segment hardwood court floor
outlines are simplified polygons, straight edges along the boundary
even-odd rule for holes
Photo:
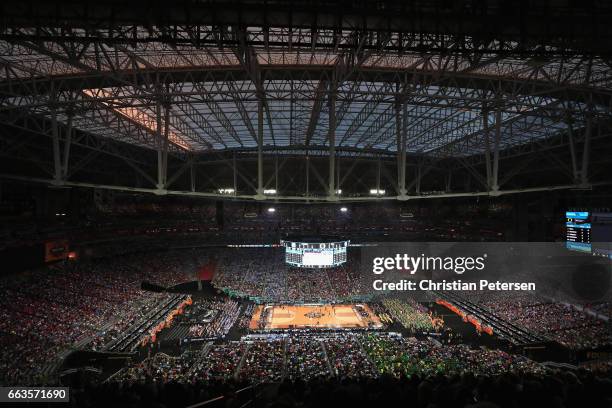
[[[378,328],[382,327],[381,321],[368,306],[364,304],[356,305],[352,304],[338,305],[325,304],[323,305],[260,305],[255,308],[249,327],[252,330],[262,329],[267,330],[298,328],[363,328],[367,327]],[[268,311],[263,327],[261,327],[260,322],[261,314],[264,309]],[[366,317],[361,315],[357,309],[364,311],[369,315]]]

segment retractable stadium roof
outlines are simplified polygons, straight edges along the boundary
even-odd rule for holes
[[[567,146],[571,137],[573,172],[566,186],[590,183],[580,174],[582,145],[609,121],[612,85],[610,66],[612,31],[607,22],[612,10],[605,2],[589,2],[591,8],[569,7],[565,1],[507,7],[501,1],[469,2],[428,1],[414,2],[324,1],[276,2],[183,2],[172,6],[159,2],[101,2],[81,4],[63,1],[26,1],[4,6],[0,42],[0,120],[6,125],[46,134],[54,141],[52,183],[70,185],[66,143],[75,143],[65,134],[77,134],[104,143],[113,143],[112,153],[124,159],[140,154],[121,150],[128,144],[159,154],[150,171],[145,163],[131,162],[159,194],[171,191],[168,180],[177,181],[181,176],[168,175],[170,166],[184,173],[184,163],[232,159],[233,173],[239,172],[235,160],[257,160],[257,180],[253,179],[250,192],[232,194],[263,199],[265,161],[284,156],[326,157],[324,198],[340,199],[336,159],[382,161],[398,167],[393,197],[407,198],[407,161],[438,167],[440,163],[461,163],[462,169],[484,180],[482,194],[499,191],[499,163],[507,153],[556,141]],[[290,198],[316,199],[307,191],[295,191]],[[378,186],[383,171],[378,163]]]

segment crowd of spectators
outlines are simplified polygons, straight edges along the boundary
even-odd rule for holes
[[[247,344],[243,342],[228,342],[227,344],[213,345],[204,357],[196,361],[190,374],[189,381],[195,381],[204,380],[208,381],[213,380],[227,380],[234,377],[237,369],[247,349]]]
[[[120,258],[111,258],[89,262],[57,264],[50,268],[26,272],[0,279],[0,344],[2,342],[0,380],[3,384],[11,384],[39,382],[41,372],[66,352],[72,349],[104,350],[106,346],[114,341],[128,328],[147,316],[149,312],[172,296],[167,293],[156,293],[140,290],[141,282],[147,281],[169,286],[189,279],[197,260],[174,252],[162,252],[154,254],[135,254]]]
[[[139,363],[131,365],[121,370],[113,376],[112,380],[129,383],[144,378],[152,379],[158,382],[165,382],[178,381],[184,379],[191,368],[191,363],[193,360],[192,353],[188,352],[179,357],[170,356],[164,353],[157,353],[153,356],[147,358]]]
[[[169,356],[163,353],[158,353],[139,362],[134,362],[123,368],[111,377],[106,381],[126,384],[148,382],[162,383],[173,381],[188,383],[199,381],[210,381],[214,380],[225,381],[235,377],[237,369],[247,349],[247,344],[243,342],[230,342],[214,345],[210,342],[204,345],[200,350],[194,349],[185,350],[179,357]]]
[[[325,406],[362,408],[396,406],[401,403],[418,408],[499,408],[528,407],[563,408],[606,407],[612,405],[612,381],[607,377],[588,371],[555,371],[546,374],[530,373],[505,373],[475,376],[469,373],[462,375],[413,376],[409,378],[385,376],[377,378],[314,378],[309,381],[284,381],[279,384],[264,384],[250,388],[243,382],[231,381],[200,381],[193,383],[139,383],[133,384],[111,383],[89,386],[70,390],[74,407],[94,408],[111,406],[142,407],[184,407],[222,397],[222,405],[229,407],[247,406],[320,408]]]
[[[439,319],[434,318],[427,309],[427,308],[413,300],[408,298],[403,300],[392,298],[382,299],[382,303],[390,315],[406,329],[412,332],[418,333],[429,332],[441,329],[443,322]]]
[[[213,281],[214,286],[236,296],[245,297],[262,302],[337,302],[354,298],[360,295],[359,263],[357,259],[353,259],[343,266],[336,268],[309,269],[288,267],[285,262],[283,249],[271,248],[258,248],[254,249],[235,249],[241,252],[234,257],[229,249],[220,260]]]
[[[610,318],[612,318],[612,302],[609,302],[602,301],[593,303],[589,304],[586,304],[585,307],[586,309],[591,310],[597,314],[601,314],[603,316]]]
[[[82,348],[86,348],[96,351],[105,351],[111,345],[124,336],[127,330],[148,318],[152,311],[156,310],[157,306],[162,304],[171,298],[171,294],[161,293],[143,292],[133,298],[126,298],[125,304],[127,309],[116,308],[116,314],[109,318],[104,326],[93,335],[89,339],[88,343],[84,344]]]
[[[468,373],[475,375],[493,375],[503,373],[519,373],[542,374],[548,371],[546,367],[523,356],[509,354],[503,351],[483,348],[471,348],[465,345],[443,345],[430,339],[422,340],[407,338],[397,333],[363,332],[346,331],[333,333],[298,333],[275,335],[246,336],[239,342],[229,342],[223,345],[206,344],[201,351],[187,351],[179,358],[153,357],[124,369],[122,374],[114,377],[113,381],[124,381],[171,380],[185,382],[235,377],[250,382],[276,382],[286,378],[292,380],[308,380],[318,377],[358,378],[367,377],[371,378],[386,375],[397,377],[444,375],[460,375]]]
[[[325,348],[334,375],[340,378],[367,377],[371,377],[376,375],[375,368],[358,339],[358,337],[349,332],[347,333],[338,333],[332,336],[326,337],[321,340]]]
[[[241,330],[246,330],[249,328],[253,315],[255,308],[255,303],[248,303],[245,307],[243,312],[239,319],[237,327]]]
[[[239,368],[238,377],[244,380],[270,382],[278,381],[283,378],[284,373],[286,345],[283,339],[273,339],[266,341],[256,341],[249,344],[245,357]]]
[[[410,402],[419,407],[480,407],[548,406],[553,407],[609,406],[612,401],[612,383],[607,372],[550,368],[525,357],[483,347],[471,348],[465,345],[443,345],[433,340],[419,340],[394,333],[360,333],[347,331],[335,333],[295,333],[288,335],[248,336],[239,341],[218,345],[206,344],[199,350],[189,350],[179,357],[156,356],[132,365],[113,377],[109,383],[74,392],[77,406],[100,406],[94,397],[102,390],[111,394],[101,397],[103,402],[111,395],[136,406],[143,406],[161,398],[167,406],[187,405],[224,395],[230,405],[238,395],[228,390],[248,389],[248,384],[253,384],[255,392],[248,393],[247,399],[256,399],[256,405],[282,401],[284,406],[327,406],[332,402],[340,406],[368,406],[385,404],[410,397]],[[177,392],[175,399],[167,400],[168,392]],[[270,390],[266,384],[275,384]]]
[[[316,377],[323,376],[328,376],[330,373],[330,366],[326,357],[326,352],[321,341],[300,336],[292,336],[287,341],[286,377],[292,380],[299,379],[309,380]]]
[[[188,337],[195,338],[222,338],[226,336],[229,331],[236,322],[240,314],[241,307],[239,302],[226,298],[217,298],[213,299],[198,299],[192,307],[190,311],[190,315],[187,319],[190,325],[188,333]],[[204,310],[210,315],[212,319],[203,319],[209,321],[203,321],[202,314]]]
[[[523,372],[536,373],[545,371],[544,367],[522,356],[509,354],[503,351],[482,348],[474,349],[463,344],[455,345],[443,345],[427,340],[419,340],[388,334],[370,334],[361,336],[363,347],[371,358],[380,374],[389,374],[397,377],[417,375],[454,374],[470,373],[475,374],[494,374],[508,372]]]
[[[23,273],[0,281],[0,305],[3,315],[0,321],[0,343],[3,347],[0,353],[1,381],[6,384],[28,383],[60,355],[73,348],[103,350],[170,295],[164,293],[154,293],[141,290],[140,285],[143,281],[169,286],[194,279],[199,268],[209,261],[211,254],[218,260],[213,284],[218,288],[239,296],[246,296],[269,302],[342,302],[360,294],[357,258],[340,268],[307,270],[286,267],[281,249],[271,248],[235,249],[229,248],[206,251],[181,250],[150,253],[133,253],[121,257],[97,259],[93,261],[58,264],[51,268]],[[494,298],[482,296],[475,299],[502,318],[556,340],[572,348],[583,349],[612,344],[612,337],[607,322],[572,306],[540,299],[528,294],[497,294]],[[321,339],[317,344],[284,342],[282,349],[275,349],[272,354],[288,355],[285,348],[301,350],[315,361],[320,360],[321,350],[326,355],[327,370],[340,376],[353,377],[352,365],[362,367],[365,371],[378,369],[372,357],[364,351],[364,342],[351,337],[342,342]],[[210,324],[193,323],[191,337],[219,338],[225,336],[237,320],[243,329],[249,325],[250,313],[233,300],[214,300],[207,307],[218,312],[218,317]],[[432,320],[425,310],[415,302],[386,299],[382,303],[390,318],[386,322],[397,321],[410,331],[427,331],[433,328]],[[300,358],[296,358],[291,372],[308,369]],[[275,378],[274,363],[261,376]],[[251,358],[258,359],[252,352],[243,363],[252,371]],[[321,366],[313,367],[312,373],[324,372]],[[454,371],[445,366],[441,371]]]
[[[5,213],[7,205],[12,205],[17,210],[11,212],[13,219],[4,221],[0,229],[0,249],[42,243],[51,238],[61,237],[79,245],[86,245],[91,242],[94,249],[101,241],[130,240],[130,245],[141,238],[162,239],[168,242],[186,238],[186,242],[200,241],[222,243],[256,243],[277,241],[281,237],[294,234],[331,234],[349,237],[354,240],[377,241],[381,239],[441,241],[439,240],[498,241],[504,238],[503,217],[510,208],[496,209],[471,204],[446,206],[434,209],[428,206],[365,203],[351,206],[346,213],[340,213],[337,207],[328,205],[280,205],[274,214],[268,213],[261,204],[226,202],[221,212],[214,203],[196,203],[178,198],[170,199],[130,194],[93,202],[87,196],[79,213],[67,211],[60,216],[43,218],[35,216],[35,202],[3,202]],[[466,221],[457,221],[465,216]],[[455,216],[445,216],[452,212]]]
[[[477,299],[479,303],[487,308],[500,317],[519,326],[547,337],[573,349],[591,349],[612,344],[612,331],[608,322],[597,316],[566,303],[556,302],[525,292],[497,292],[493,293],[481,293],[472,299]]]

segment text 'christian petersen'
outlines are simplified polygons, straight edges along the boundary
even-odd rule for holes
[[[480,280],[478,282],[464,282],[460,280],[445,281],[447,280],[436,281],[425,279],[418,281],[411,281],[403,279],[397,282],[385,282],[381,280],[376,280],[372,283],[375,291],[415,291],[420,290],[425,291],[432,290],[441,291],[439,290],[452,291],[474,291],[478,290],[497,291],[536,291],[536,284],[532,282],[509,282]]]

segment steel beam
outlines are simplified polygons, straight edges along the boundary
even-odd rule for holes
[[[396,103],[396,130],[398,142],[398,186],[399,196],[402,197],[406,196],[407,192],[406,185],[406,142],[407,136],[406,131],[407,125],[406,104],[398,101]]]
[[[158,194],[163,194],[165,189],[164,158],[164,151],[163,151],[165,143],[163,140],[167,135],[164,129],[162,119],[162,104],[161,100],[156,100],[156,136],[157,144],[156,148],[157,152],[157,185]]]
[[[589,106],[589,111],[586,118],[586,126],[584,138],[583,148],[582,165],[580,175],[580,185],[588,185],[589,167],[590,163],[591,149],[591,140],[592,134],[593,120],[592,105]]]
[[[491,174],[492,170],[491,155],[490,141],[489,132],[489,112],[486,106],[483,106],[482,113],[482,123],[484,143],[485,148],[484,151],[485,160],[486,180],[487,189],[491,190],[492,183]]]
[[[238,173],[237,168],[236,153],[234,152],[232,156],[232,163],[233,167],[232,171],[233,179],[233,183],[234,195],[238,195],[238,186],[237,181]]]
[[[453,7],[443,0],[425,3],[407,3],[403,1],[387,1],[376,7],[367,2],[341,2],[276,4],[272,7],[264,1],[254,2],[236,7],[235,3],[213,2],[186,3],[179,9],[169,7],[168,3],[134,2],[122,4],[106,0],[91,4],[66,3],[60,0],[30,0],[17,4],[2,5],[3,27],[0,38],[11,41],[26,36],[35,41],[52,41],[60,38],[80,43],[91,42],[134,45],[155,42],[174,45],[215,46],[233,49],[242,45],[267,47],[289,47],[305,50],[329,49],[340,50],[355,48],[355,32],[362,38],[359,45],[361,49],[401,53],[409,52],[444,52],[453,43],[457,52],[522,55],[532,52],[542,56],[559,54],[565,52],[574,55],[581,49],[581,55],[609,52],[612,30],[607,23],[612,15],[611,7],[604,2],[577,9],[566,5],[539,7],[518,2],[509,12],[497,3],[483,3],[483,7]],[[59,22],[70,22],[75,29],[61,25],[65,32],[57,33],[40,28],[59,26]],[[505,27],[493,36],[491,32],[492,27]]]
[[[196,190],[196,175],[194,163],[195,162],[191,161],[189,166],[190,170],[190,188],[191,192],[195,192]]]
[[[65,181],[64,186],[75,187],[102,189],[131,192],[158,194],[157,188],[145,188],[82,182],[70,181]],[[535,192],[576,189],[585,189],[583,185],[570,184],[566,185],[558,185],[500,190],[495,196]],[[445,193],[426,195],[420,194],[407,196],[409,200],[416,199],[429,199],[484,196],[492,196],[491,191],[475,191],[477,192]],[[198,192],[167,190],[166,194],[171,195],[191,197],[202,197],[214,199],[227,199],[227,195],[216,193]],[[18,180],[26,182],[41,183],[54,186],[55,182],[53,178],[48,179],[15,175],[11,174],[0,174],[0,179]],[[281,195],[274,198],[279,201],[307,202],[312,201],[324,202],[328,200],[327,196],[289,196]],[[399,196],[368,197],[363,196],[361,197],[339,197],[337,201],[346,202],[384,201],[397,200]],[[259,200],[258,195],[251,195],[239,194],[234,198],[246,200]],[[589,184],[589,188],[597,186],[611,185],[612,183],[608,181]]]
[[[492,177],[491,186],[490,186],[493,193],[497,192],[499,189],[498,177],[499,171],[499,157],[501,137],[501,127],[502,121],[501,112],[498,108],[496,111],[495,128],[495,136],[493,150]]]
[[[258,100],[258,119],[257,148],[258,146],[257,155],[257,195],[259,199],[264,199],[263,170],[263,129],[264,125],[263,120],[264,113],[263,100]]]
[[[62,166],[60,148],[59,133],[57,117],[57,112],[54,104],[51,101],[51,111],[52,133],[52,139],[54,170],[54,185],[62,185],[64,181],[62,175]],[[52,101],[54,99],[52,96]]]
[[[574,137],[573,125],[570,117],[566,119],[568,138],[568,145],[570,153],[570,157],[572,168],[572,176],[573,174],[572,180],[574,183],[578,183],[580,178],[579,173],[577,162],[576,151]]]
[[[305,195],[307,199],[310,195],[310,184],[309,180],[310,172],[310,158],[308,154],[306,154],[305,157]]]
[[[335,177],[335,156],[336,140],[335,136],[336,130],[336,94],[335,83],[330,85],[329,110],[329,125],[328,132],[329,154],[329,168],[328,191],[328,196],[329,200],[336,200]]]
[[[73,115],[69,112],[67,122],[65,130],[64,151],[63,156],[62,175],[62,179],[66,180],[68,175],[68,171],[70,158],[70,150],[72,142],[72,127]]]

